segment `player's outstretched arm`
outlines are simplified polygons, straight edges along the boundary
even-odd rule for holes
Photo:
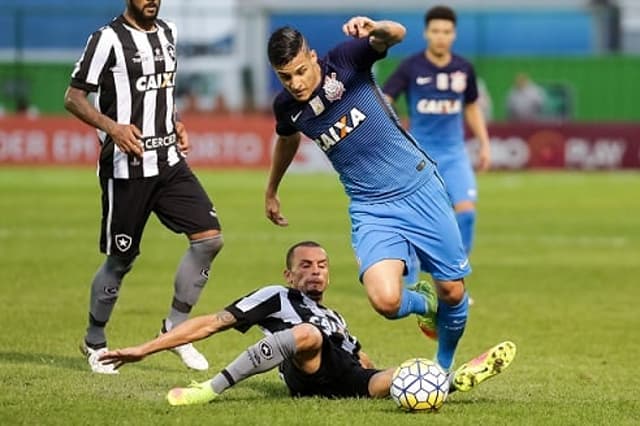
[[[347,35],[356,38],[360,38],[369,37],[370,44],[377,51],[382,52],[403,40],[406,33],[406,28],[398,22],[387,20],[375,21],[367,17],[361,16],[357,16],[348,20],[343,26],[343,32]]]
[[[268,219],[278,226],[287,226],[288,222],[286,218],[280,214],[280,201],[277,195],[279,185],[286,171],[293,160],[300,144],[301,137],[299,132],[289,136],[278,136],[271,166],[267,187],[265,193],[265,213]]]
[[[126,363],[137,362],[154,353],[184,344],[201,340],[218,332],[223,331],[233,326],[236,322],[235,318],[229,311],[224,310],[213,315],[206,315],[195,317],[190,319],[152,340],[137,346],[109,351],[102,355],[99,360],[107,364],[114,364],[118,368]]]

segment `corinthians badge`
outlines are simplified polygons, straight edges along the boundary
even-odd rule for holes
[[[323,85],[323,89],[325,93],[325,97],[331,102],[338,100],[340,100],[345,91],[345,87],[341,81],[337,80],[335,71],[330,74],[325,76],[325,80]]]
[[[467,86],[467,74],[461,71],[457,71],[451,74],[451,89],[455,92],[460,93],[464,92]]]

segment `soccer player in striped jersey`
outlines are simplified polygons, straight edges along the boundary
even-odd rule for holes
[[[205,191],[184,159],[189,149],[188,136],[184,125],[176,119],[174,92],[176,77],[176,43],[177,31],[175,25],[157,18],[161,0],[127,0],[124,13],[92,34],[81,57],[76,64],[64,100],[65,108],[86,123],[96,128],[101,147],[98,172],[102,194],[102,213],[100,249],[106,256],[105,262],[98,270],[92,282],[89,311],[89,323],[82,348],[94,373],[117,374],[113,366],[100,363],[97,358],[108,349],[105,328],[117,299],[122,279],[130,270],[139,252],[140,239],[152,211],[166,227],[189,238],[189,247],[181,261],[175,277],[173,298],[167,317],[162,321],[161,333],[186,320],[208,279],[211,264],[223,244],[217,212]],[[189,368],[206,371],[209,362],[189,343],[173,350]],[[94,106],[87,99],[89,93],[96,93]]]
[[[374,62],[384,57],[388,48],[402,40],[407,30],[394,21],[374,21],[366,17],[354,17],[344,24],[343,31],[352,39],[336,46],[321,60],[297,30],[287,27],[275,31],[269,40],[268,53],[271,65],[285,89],[274,100],[277,140],[265,196],[265,214],[275,225],[286,226],[289,221],[281,214],[278,187],[299,146],[302,133],[314,141],[332,163],[350,199],[349,211],[352,228],[352,242],[359,265],[359,277],[375,310],[388,319],[395,319],[416,313],[421,330],[438,340],[437,361],[446,371],[451,368],[456,348],[465,328],[468,311],[468,301],[463,279],[471,270],[449,199],[433,161],[410,134],[404,130],[374,80],[371,69]],[[405,287],[403,277],[411,260],[419,258],[421,267],[433,277],[437,291],[437,299],[429,282],[419,282],[411,288]]]
[[[467,122],[479,144],[477,168],[482,172],[490,167],[490,153],[489,138],[483,115],[478,102],[478,90],[474,68],[466,59],[450,52],[456,33],[456,14],[450,7],[436,5],[425,13],[425,37],[428,43],[427,49],[405,59],[384,85],[383,92],[392,101],[405,92],[409,108],[410,130],[425,151],[434,158],[446,185],[447,191],[453,206],[467,256],[472,250],[476,218],[477,186],[471,163],[465,148],[463,120]]]
[[[268,371],[278,366],[282,377],[293,396],[356,397],[387,397],[394,369],[377,370],[367,355],[362,351],[359,341],[348,331],[346,321],[339,313],[323,305],[323,298],[329,284],[329,261],[326,251],[315,241],[301,241],[287,251],[284,277],[289,286],[271,285],[258,289],[234,302],[218,313],[193,318],[152,341],[133,347],[111,351],[102,355],[101,360],[121,367],[124,363],[139,361],[151,354],[179,345],[202,339],[232,328],[245,332],[255,324],[262,329],[266,337],[250,347],[219,373],[210,380],[193,384],[186,388],[174,388],[167,394],[170,405],[184,405],[201,404],[214,400],[223,392],[238,382],[256,374]],[[510,342],[504,342],[488,350],[489,356],[479,357],[475,363],[465,364],[451,376],[452,390],[468,391],[484,380],[494,376],[509,365],[515,356],[515,346]]]

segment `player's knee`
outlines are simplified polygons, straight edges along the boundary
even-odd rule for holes
[[[94,284],[93,292],[96,295],[99,302],[106,305],[111,305],[115,303],[118,297],[119,291],[123,277],[131,270],[135,257],[135,256],[126,258],[117,256],[108,256],[101,272],[100,273],[105,274],[106,279],[104,285],[97,286]]]
[[[310,324],[305,323],[294,326],[292,330],[294,335],[296,346],[296,351],[304,352],[322,348],[322,334],[318,328]]]
[[[457,305],[463,300],[465,292],[464,284],[460,279],[459,281],[437,282],[438,298],[444,302],[449,305]]]
[[[111,255],[107,257],[105,265],[107,271],[115,275],[120,280],[131,270],[136,257],[123,257]]]
[[[195,250],[200,252],[204,254],[212,260],[214,259],[216,255],[220,252],[224,244],[224,240],[222,234],[216,231],[216,233],[210,236],[206,236],[202,238],[195,240],[191,240],[191,247]]]
[[[401,294],[387,293],[381,293],[383,294],[370,295],[369,299],[374,309],[380,314],[388,318],[394,318],[399,310],[401,305]]]
[[[363,282],[371,305],[378,313],[388,318],[395,318],[401,306],[402,298],[403,280],[402,273],[406,265],[400,260],[393,259],[381,261],[375,264],[366,271],[363,275]]]

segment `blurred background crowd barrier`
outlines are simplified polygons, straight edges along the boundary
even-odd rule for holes
[[[455,51],[472,60],[482,84],[483,108],[490,123],[495,168],[513,169],[547,167],[594,169],[640,168],[640,109],[636,103],[640,92],[640,2],[636,0],[524,0],[517,2],[501,0],[452,0],[444,2],[457,10],[459,17]],[[325,0],[320,4],[295,0],[163,0],[160,17],[177,22],[179,33],[178,106],[193,136],[192,163],[212,167],[267,167],[273,139],[273,121],[269,115],[271,102],[280,85],[268,66],[265,49],[270,32],[283,25],[292,25],[300,29],[320,55],[344,38],[340,25],[353,14],[396,20],[408,27],[407,40],[391,49],[387,58],[376,65],[376,76],[381,83],[404,57],[423,49],[423,17],[425,10],[438,2],[403,0],[378,5],[364,0]],[[125,0],[0,0],[0,164],[94,164],[98,149],[94,131],[66,114],[61,101],[73,66],[82,51],[89,34],[122,12]],[[533,84],[542,96],[543,106],[537,116],[517,117],[509,107],[509,98],[522,82]],[[307,143],[297,159],[296,168],[312,171],[330,169],[320,152]],[[404,101],[399,101],[399,112],[404,115]],[[469,141],[469,151],[474,154],[474,141]]]

